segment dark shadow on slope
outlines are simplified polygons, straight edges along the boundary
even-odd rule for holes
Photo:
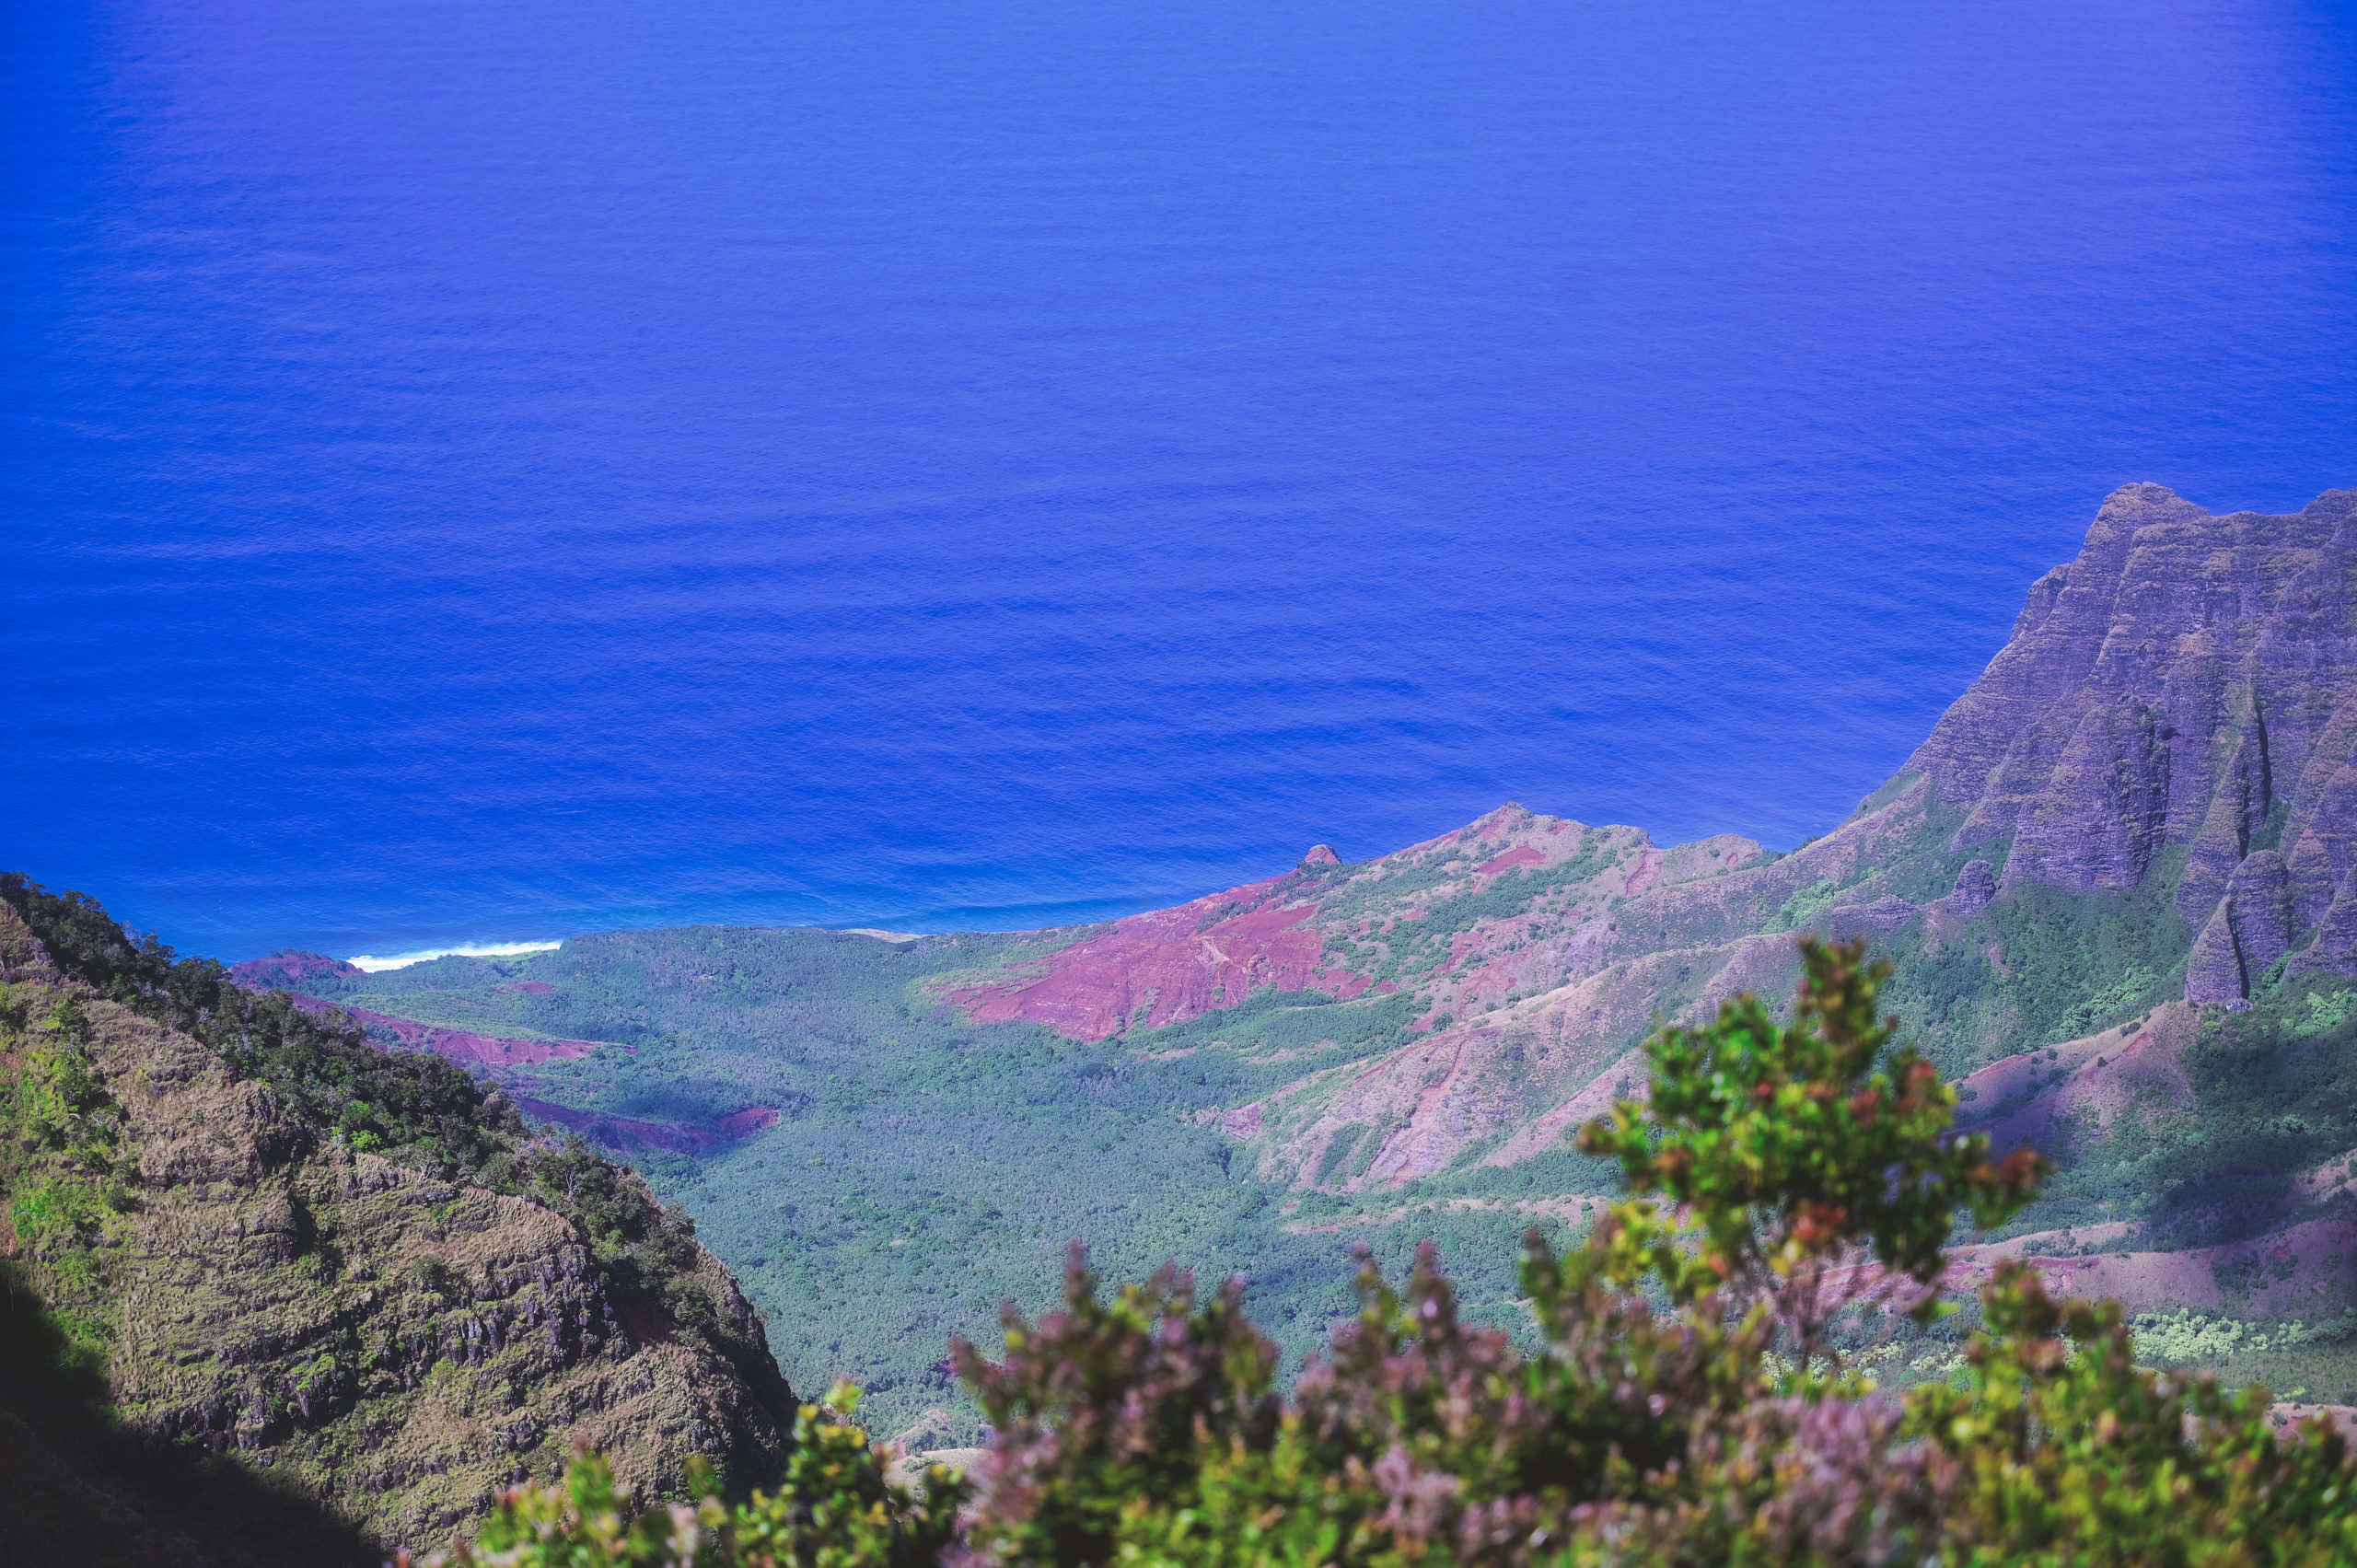
[[[106,1381],[5,1263],[0,1264],[0,1568],[373,1568],[386,1558],[382,1545],[321,1504],[232,1457],[186,1444],[161,1442],[126,1427],[108,1412]]]

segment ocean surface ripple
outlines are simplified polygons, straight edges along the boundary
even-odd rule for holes
[[[1318,840],[1358,858],[1452,828],[1503,800],[1677,838],[1733,829],[1783,846],[1833,824],[1892,770],[2002,643],[2031,578],[2069,553],[2106,491],[2149,478],[2216,509],[2291,510],[2357,471],[2357,11],[2286,0],[1994,0],[1989,4],[1358,0],[853,2],[75,0],[11,9],[4,82],[6,180],[0,864],[85,890],[182,946],[236,959],[286,944],[376,954],[692,920],[939,928],[1094,919],[1277,871]]]

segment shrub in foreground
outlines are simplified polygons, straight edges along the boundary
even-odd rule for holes
[[[733,1507],[722,1504],[717,1481],[709,1464],[690,1463],[691,1500],[639,1513],[617,1488],[605,1458],[586,1449],[575,1455],[562,1487],[526,1485],[501,1495],[474,1542],[459,1546],[436,1562],[457,1568],[644,1568],[700,1563],[756,1568],[915,1568],[936,1563],[953,1541],[966,1483],[936,1467],[918,1492],[892,1481],[867,1434],[853,1422],[860,1394],[840,1383],[823,1404],[800,1407],[784,1484],[776,1496],[759,1492]]]
[[[806,1411],[785,1491],[729,1511],[709,1496],[632,1518],[594,1455],[577,1460],[566,1488],[510,1493],[456,1564],[956,1563],[1195,1565],[1618,1564],[2357,1564],[2357,1469],[2328,1423],[2277,1434],[2263,1389],[2228,1395],[2206,1377],[2140,1368],[2116,1304],[2056,1303],[2025,1265],[1997,1271],[1958,1378],[1901,1394],[1877,1389],[1855,1369],[1859,1345],[1938,1317],[1943,1249],[1959,1212],[1990,1226],[2019,1211],[2043,1167],[2026,1151],[1993,1162],[1984,1139],[1953,1134],[1954,1094],[1875,1011],[1887,966],[1864,964],[1863,946],[1802,943],[1806,974],[1789,1026],[1745,996],[1703,1028],[1665,1028],[1650,1040],[1651,1095],[1582,1132],[1584,1148],[1620,1158],[1631,1191],[1581,1248],[1561,1256],[1528,1237],[1522,1275],[1539,1348],[1464,1323],[1429,1247],[1399,1289],[1362,1259],[1359,1316],[1280,1398],[1275,1348],[1247,1321],[1235,1281],[1205,1300],[1173,1269],[1108,1297],[1075,1253],[1061,1309],[1032,1324],[1008,1311],[1002,1362],[958,1342],[956,1362],[995,1432],[971,1484],[939,1473],[919,1493],[891,1485],[844,1402]]]

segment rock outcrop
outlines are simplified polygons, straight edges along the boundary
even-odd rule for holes
[[[1969,919],[1984,911],[1995,900],[1997,886],[1994,870],[1990,862],[1984,859],[1976,859],[1968,863],[1959,872],[1946,902],[1951,912],[1960,918]]]
[[[2357,970],[2357,949],[2324,920],[2357,862],[2357,492],[2333,491],[2293,516],[2212,516],[2158,485],[2128,485],[2105,502],[2077,559],[2039,580],[2006,646],[1907,764],[1967,817],[1951,841],[1957,848],[2012,840],[2005,881],[2080,889],[2140,887],[2181,852],[2175,903],[2191,929],[2203,933],[2205,961],[2188,981],[2206,990],[2224,984],[2226,947],[2237,945],[2247,981],[2299,947],[2301,967]],[[2210,935],[2231,889],[2241,911]]]
[[[18,1081],[71,1084],[70,1115],[20,1093],[5,1177],[18,1223],[4,1240],[12,1277],[106,1344],[106,1391],[121,1425],[145,1444],[226,1454],[275,1485],[317,1498],[385,1547],[434,1548],[516,1479],[557,1475],[576,1436],[607,1450],[625,1480],[651,1495],[677,1490],[690,1455],[711,1455],[741,1484],[769,1481],[782,1465],[793,1400],[769,1354],[761,1324],[728,1273],[636,1179],[587,1152],[533,1144],[498,1095],[482,1099],[473,1120],[493,1137],[488,1176],[383,1151],[203,1042],[65,975],[15,907],[0,901],[0,965],[11,984],[0,1050]],[[28,1227],[27,1214],[68,1215]]]

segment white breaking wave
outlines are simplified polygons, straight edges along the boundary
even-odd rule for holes
[[[345,961],[366,971],[376,972],[399,969],[448,956],[479,957],[505,957],[556,950],[562,944],[556,941],[494,944],[466,944],[389,956],[354,955]]]

